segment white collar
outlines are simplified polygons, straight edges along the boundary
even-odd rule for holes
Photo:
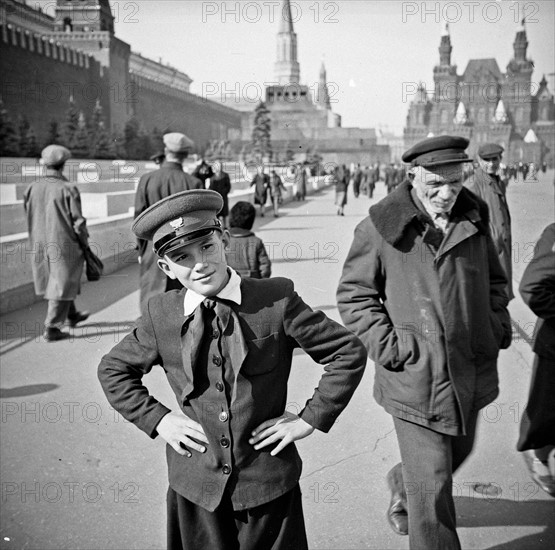
[[[236,271],[229,267],[228,268],[230,275],[229,280],[225,287],[216,295],[219,298],[235,302],[236,304],[240,305],[242,300],[241,287],[241,278]],[[199,294],[192,290],[187,290],[184,299],[184,315],[187,316],[191,315],[195,310],[207,297]]]

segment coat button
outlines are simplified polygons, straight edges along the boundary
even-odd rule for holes
[[[220,356],[214,355],[212,359],[213,364],[217,366],[221,366],[222,362],[222,360]]]
[[[228,419],[228,413],[225,411],[223,411],[219,413],[219,420],[222,422],[226,422]]]
[[[217,391],[222,392],[223,392],[224,388],[224,386],[221,382],[217,382],[215,385]]]
[[[224,464],[224,467],[223,465],[222,470],[223,474],[228,475],[230,474],[232,469],[231,468],[228,464]]]
[[[218,339],[220,335],[220,334],[219,330],[215,329],[214,329],[212,333],[212,338],[214,339]]]
[[[220,440],[220,445],[224,448],[228,448],[230,444],[230,442],[228,438],[224,437],[223,436]]]

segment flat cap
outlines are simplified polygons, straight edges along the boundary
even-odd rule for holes
[[[71,152],[66,148],[60,145],[53,144],[44,148],[41,153],[41,159],[42,163],[46,166],[57,166],[63,163],[68,160],[71,156]]]
[[[155,161],[161,161],[164,159],[165,155],[163,151],[158,151],[150,157],[150,160]]]
[[[136,218],[131,229],[138,238],[153,241],[153,249],[158,256],[162,257],[167,253],[181,247],[192,243],[208,235],[215,230],[222,232],[222,227],[217,215],[223,206],[223,200],[220,194],[211,190],[188,190],[167,197],[155,203]]]
[[[481,145],[478,149],[478,156],[483,159],[487,160],[488,159],[495,158],[502,155],[505,149],[500,145],[495,143],[486,143]]]
[[[424,139],[416,144],[402,155],[402,160],[415,166],[429,167],[441,165],[463,163],[472,161],[465,152],[470,142],[464,137],[443,135]]]
[[[165,146],[170,152],[175,153],[181,153],[188,152],[194,146],[194,142],[182,133],[173,132],[163,135],[163,142]]]

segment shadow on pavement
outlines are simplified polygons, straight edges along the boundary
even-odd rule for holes
[[[56,384],[30,384],[32,385],[20,386],[12,388],[0,388],[0,398],[9,398],[20,397],[39,394],[48,392],[56,389],[60,386]]]
[[[530,491],[526,483],[519,494],[514,493],[515,499],[456,497],[455,502],[457,514],[457,527],[476,528],[506,526],[534,526],[544,528],[541,532],[504,543],[491,546],[487,546],[488,550],[528,550],[551,548],[555,548],[555,500],[517,500],[530,497]],[[537,487],[532,481],[530,486]],[[552,545],[547,544],[551,541]]]

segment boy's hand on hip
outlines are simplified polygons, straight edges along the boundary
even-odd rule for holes
[[[254,447],[257,450],[279,441],[279,444],[270,452],[271,456],[275,456],[284,448],[289,444],[295,441],[306,437],[313,433],[315,428],[296,415],[287,411],[279,417],[268,420],[259,425],[252,433],[253,437],[249,441]]]
[[[156,428],[158,433],[175,451],[181,455],[191,456],[190,448],[202,453],[206,452],[206,447],[200,443],[208,444],[208,440],[201,425],[197,422],[189,418],[180,411],[174,412],[172,411],[162,418]]]

